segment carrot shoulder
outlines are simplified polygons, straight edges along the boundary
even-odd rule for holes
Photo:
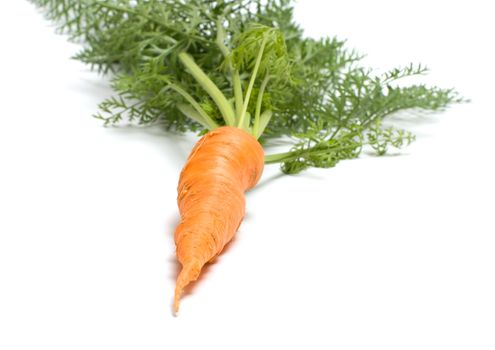
[[[211,130],[196,143],[181,173],[178,188],[178,203],[181,219],[174,236],[177,252],[177,257],[183,268],[177,278],[174,301],[174,312],[178,311],[180,299],[183,290],[188,284],[197,279],[203,266],[220,254],[224,247],[234,236],[245,214],[245,201],[244,192],[257,184],[262,173],[264,164],[264,154],[263,149],[257,140],[246,132],[238,128],[226,126]]]

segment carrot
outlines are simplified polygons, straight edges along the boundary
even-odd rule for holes
[[[182,268],[176,282],[174,308],[177,312],[183,289],[198,278],[204,265],[218,255],[235,234],[245,213],[245,191],[257,184],[264,164],[281,164],[281,170],[288,174],[298,173],[310,167],[327,168],[335,166],[339,161],[358,157],[363,149],[370,147],[379,155],[384,155],[389,147],[399,148],[413,141],[415,136],[408,131],[382,125],[383,118],[403,110],[439,110],[450,104],[464,101],[456,91],[423,85],[402,86],[396,84],[397,79],[424,74],[427,70],[423,65],[406,65],[378,75],[358,63],[362,56],[345,48],[344,42],[333,38],[317,40],[306,37],[298,24],[293,21],[293,1],[257,0],[200,1],[190,1],[186,7],[179,1],[134,1],[100,0],[71,1],[63,0],[30,0],[45,9],[48,16],[60,24],[61,31],[86,44],[75,57],[102,72],[117,72],[112,79],[112,87],[118,95],[104,100],[95,116],[107,125],[119,125],[123,119],[142,125],[158,122],[169,130],[179,132],[191,131],[205,134],[193,149],[181,174],[178,189],[178,199],[181,221],[175,232],[177,256]],[[285,152],[265,155],[258,138],[269,148],[270,140],[281,140],[290,146]]]
[[[264,164],[264,151],[258,141],[248,133],[238,128],[225,126],[209,132],[199,140],[193,149],[181,173],[178,188],[178,204],[181,217],[181,221],[176,229],[174,237],[176,244],[178,259],[182,266],[182,270],[178,276],[176,284],[174,302],[174,313],[178,312],[180,299],[183,289],[189,284],[197,279],[203,266],[217,256],[234,236],[245,214],[245,201],[244,192],[256,185],[262,173]]]

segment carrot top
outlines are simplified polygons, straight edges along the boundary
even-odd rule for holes
[[[61,31],[69,34],[73,40],[82,41],[85,47],[74,57],[103,73],[113,72],[112,85],[117,95],[102,102],[96,117],[106,124],[118,124],[125,120],[131,123],[144,124],[159,123],[169,130],[180,132],[193,131],[201,134],[224,125],[239,127],[264,143],[268,139],[289,137],[294,143],[285,153],[265,155],[265,163],[281,163],[282,171],[295,174],[308,167],[331,167],[341,160],[357,157],[365,146],[370,146],[381,156],[391,146],[399,148],[414,140],[412,133],[392,127],[384,128],[381,120],[392,114],[405,109],[438,110],[462,100],[454,90],[422,85],[398,86],[395,82],[406,77],[425,74],[427,70],[424,66],[411,64],[380,74],[360,65],[361,55],[345,47],[344,42],[336,38],[313,39],[304,36],[303,31],[293,20],[292,0],[160,0],[144,1],[122,0],[30,0],[46,10],[49,17],[57,22]]]

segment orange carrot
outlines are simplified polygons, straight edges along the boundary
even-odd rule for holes
[[[256,185],[262,173],[264,164],[264,150],[255,138],[241,129],[233,127],[225,126],[210,131],[197,142],[190,155],[181,173],[178,188],[178,205],[182,220],[176,229],[174,237],[176,245],[178,259],[183,267],[177,279],[174,300],[174,312],[178,312],[180,298],[183,290],[188,284],[197,279],[203,266],[220,254],[224,247],[234,236],[245,214],[245,201],[244,192]]]

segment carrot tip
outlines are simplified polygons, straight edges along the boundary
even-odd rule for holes
[[[173,312],[174,316],[177,316],[178,314],[180,303],[180,299],[185,285],[182,283],[183,279],[181,278],[182,272],[182,270],[178,278],[175,290],[173,306]]]
[[[182,292],[182,288],[178,289],[180,288],[176,287],[174,298],[173,311],[174,316],[178,316],[178,314],[180,303],[180,299]]]
[[[197,262],[193,262],[186,265],[184,265],[177,279],[174,297],[173,312],[174,316],[177,316],[179,311],[180,301],[181,296],[184,289],[190,282],[195,281],[198,277],[200,273],[201,269],[201,265]]]

